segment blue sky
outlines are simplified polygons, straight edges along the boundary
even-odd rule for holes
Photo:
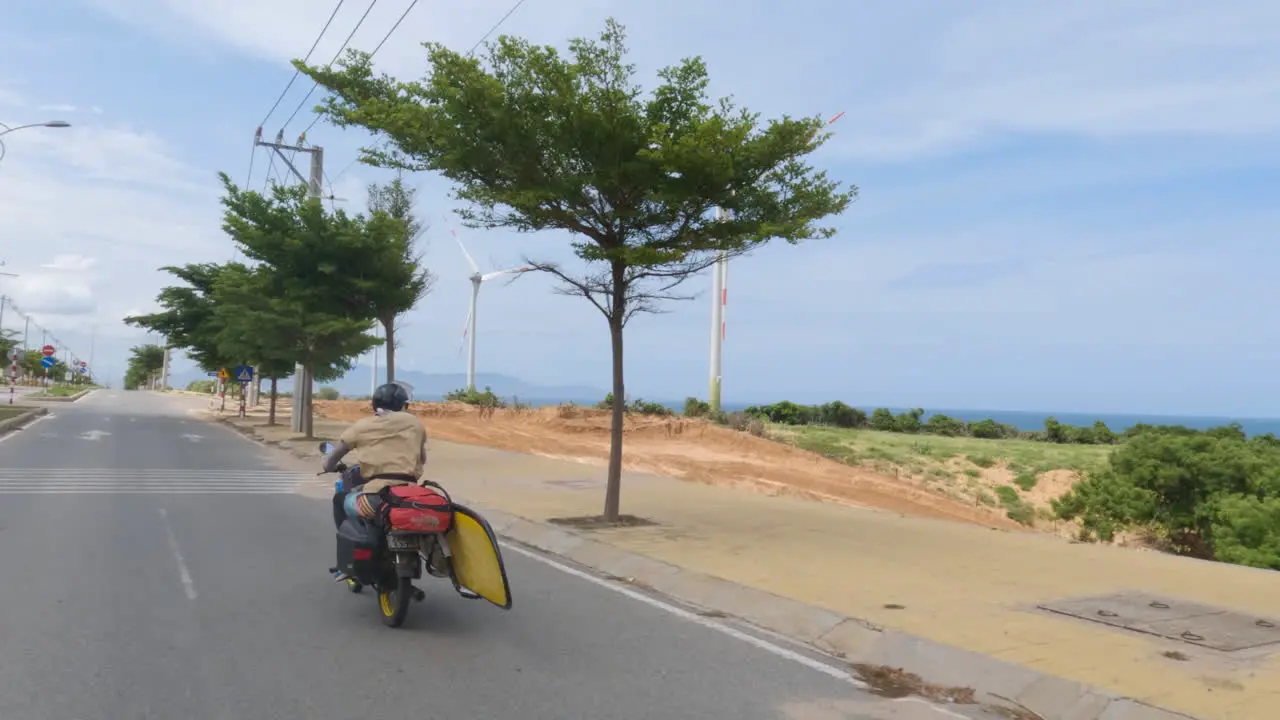
[[[1053,6],[1004,0],[971,3],[904,0],[893,2],[661,0],[643,5],[611,0],[527,0],[501,30],[552,44],[597,31],[608,14],[627,24],[638,69],[646,82],[661,65],[698,53],[709,63],[714,89],[763,114],[844,115],[816,162],[862,190],[831,240],[765,250],[730,266],[725,401],[840,399],[865,405],[1280,416],[1280,329],[1277,325],[1280,205],[1280,5],[1252,0],[1213,5],[1175,0],[1086,0]],[[287,60],[305,53],[333,7],[329,0],[19,0],[0,26],[0,121],[13,124],[60,117],[75,127],[12,133],[0,174],[0,256],[20,278],[0,280],[0,288],[85,357],[95,328],[99,372],[117,377],[128,347],[146,338],[118,322],[127,312],[150,309],[165,278],[156,265],[231,259],[231,247],[219,230],[216,171],[247,177],[253,131],[291,75]],[[608,385],[608,339],[603,319],[585,301],[553,295],[550,279],[526,276],[512,285],[487,284],[481,295],[478,367],[540,383]],[[447,183],[415,175],[428,231],[427,261],[439,277],[435,292],[407,318],[400,364],[426,372],[460,372],[466,365],[457,348],[468,301],[467,267],[448,231],[454,226],[483,267],[504,267],[527,255],[564,258],[564,236],[520,237],[466,230],[450,219]],[[634,322],[627,335],[628,390],[635,397],[706,396],[710,299],[706,296]],[[468,49],[510,6],[509,0],[421,1],[378,56],[383,69],[406,78],[422,73],[424,39]],[[307,139],[324,146],[334,193],[361,209],[367,183],[388,175],[350,162],[365,137],[320,123]],[[410,0],[379,0],[352,44],[368,50],[379,41]],[[313,58],[327,60],[367,7],[365,0],[347,0]],[[310,87],[300,79],[264,129],[272,136]],[[310,101],[284,134],[291,139],[310,121]],[[261,188],[268,162],[259,155],[252,178]]]

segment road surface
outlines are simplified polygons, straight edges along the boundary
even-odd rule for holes
[[[371,595],[353,595],[327,578],[335,551],[325,481],[222,428],[189,415],[190,402],[148,393],[104,390],[73,404],[51,407],[49,416],[0,442],[0,717],[27,720],[350,720],[354,718],[469,718],[503,720],[775,719],[897,718],[927,720],[987,716],[939,710],[921,701],[896,701],[870,695],[825,666],[797,661],[778,641],[753,643],[669,612],[663,601],[641,602],[617,592],[605,581],[564,572],[535,555],[511,547],[505,552],[515,601],[511,612],[460,599],[444,581],[423,581],[428,594],[401,630],[382,627]]]

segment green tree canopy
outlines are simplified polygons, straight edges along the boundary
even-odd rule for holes
[[[164,347],[153,344],[145,344],[131,348],[124,379],[124,388],[129,389],[134,389],[146,383],[151,376],[162,369],[164,361]]]
[[[123,318],[125,323],[163,335],[171,347],[182,348],[204,371],[213,371],[236,362],[236,358],[223,353],[218,341],[220,328],[215,319],[216,306],[212,296],[215,285],[225,266],[209,263],[200,263],[181,266],[165,266],[160,269],[182,281],[184,285],[165,286],[157,296],[157,302],[162,309],[157,313]]]
[[[224,348],[253,352],[235,339],[240,334],[271,334],[273,338],[254,341],[269,361],[291,357],[306,368],[306,377],[294,391],[300,394],[303,432],[309,436],[312,428],[311,382],[335,379],[351,368],[356,357],[383,341],[369,334],[377,315],[378,300],[384,296],[384,285],[397,268],[387,266],[400,224],[382,212],[369,217],[326,211],[318,200],[306,197],[305,188],[275,186],[270,196],[239,189],[224,172],[224,229],[255,268],[233,267],[225,271],[225,282],[215,287],[214,323]]]
[[[423,265],[422,254],[416,247],[416,242],[426,227],[414,210],[416,189],[406,186],[399,175],[384,185],[370,184],[368,188],[368,207],[371,215],[384,214],[396,223],[396,231],[382,250],[384,257],[381,263],[385,276],[373,300],[375,315],[384,330],[386,353],[386,376],[388,382],[394,381],[399,317],[410,310],[432,290],[435,276]]]
[[[428,42],[429,74],[420,80],[402,81],[374,73],[370,54],[350,51],[336,68],[294,65],[333,94],[321,110],[335,125],[365,127],[383,141],[382,148],[364,150],[362,159],[375,166],[437,171],[455,183],[455,196],[468,204],[459,214],[469,226],[523,231],[562,230],[573,234],[572,249],[586,267],[578,271],[550,261],[526,260],[532,268],[560,279],[560,292],[586,298],[604,315],[609,326],[613,359],[613,429],[604,516],[615,520],[619,511],[624,401],[623,328],[634,313],[659,311],[664,300],[681,299],[675,288],[722,257],[744,254],[776,238],[790,242],[829,237],[834,231],[817,223],[846,209],[855,195],[803,161],[826,140],[821,118],[784,118],[763,123],[728,99],[710,100],[706,65],[695,57],[661,71],[659,86],[646,97],[626,59],[624,28],[610,19],[598,40],[573,39],[568,55],[506,35],[488,47],[483,62]],[[724,221],[711,216],[716,206],[729,212]]]

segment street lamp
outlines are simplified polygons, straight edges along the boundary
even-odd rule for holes
[[[40,123],[34,123],[15,126],[10,126],[0,121],[0,137],[16,131],[28,128],[42,127],[49,128],[66,128],[71,126],[69,122],[62,120],[53,120]],[[2,161],[6,152],[6,147],[2,139],[0,141],[0,161]]]

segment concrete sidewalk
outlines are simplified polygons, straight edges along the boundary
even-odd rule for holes
[[[1138,589],[1172,602],[1193,601],[1263,617],[1280,615],[1280,574],[1119,548],[1074,543],[1031,533],[1015,533],[702,485],[644,474],[626,474],[623,484],[623,512],[656,521],[657,526],[577,533],[603,544],[869,623],[1208,720],[1259,720],[1280,716],[1280,652],[1280,644],[1236,652],[1224,652],[1046,612],[1036,605],[1069,598]],[[539,523],[557,517],[599,514],[603,503],[604,469],[595,465],[432,441],[427,473],[460,499]],[[262,417],[225,420],[271,443],[293,439],[287,425],[265,428]],[[934,675],[954,677],[957,668],[920,668],[929,661],[916,656],[898,663],[932,681]],[[1094,713],[1083,707],[1053,718],[1153,718],[1157,715]],[[864,636],[827,643],[855,660]],[[315,435],[335,438],[346,424],[316,419]],[[298,441],[295,449],[305,453],[313,441]]]

